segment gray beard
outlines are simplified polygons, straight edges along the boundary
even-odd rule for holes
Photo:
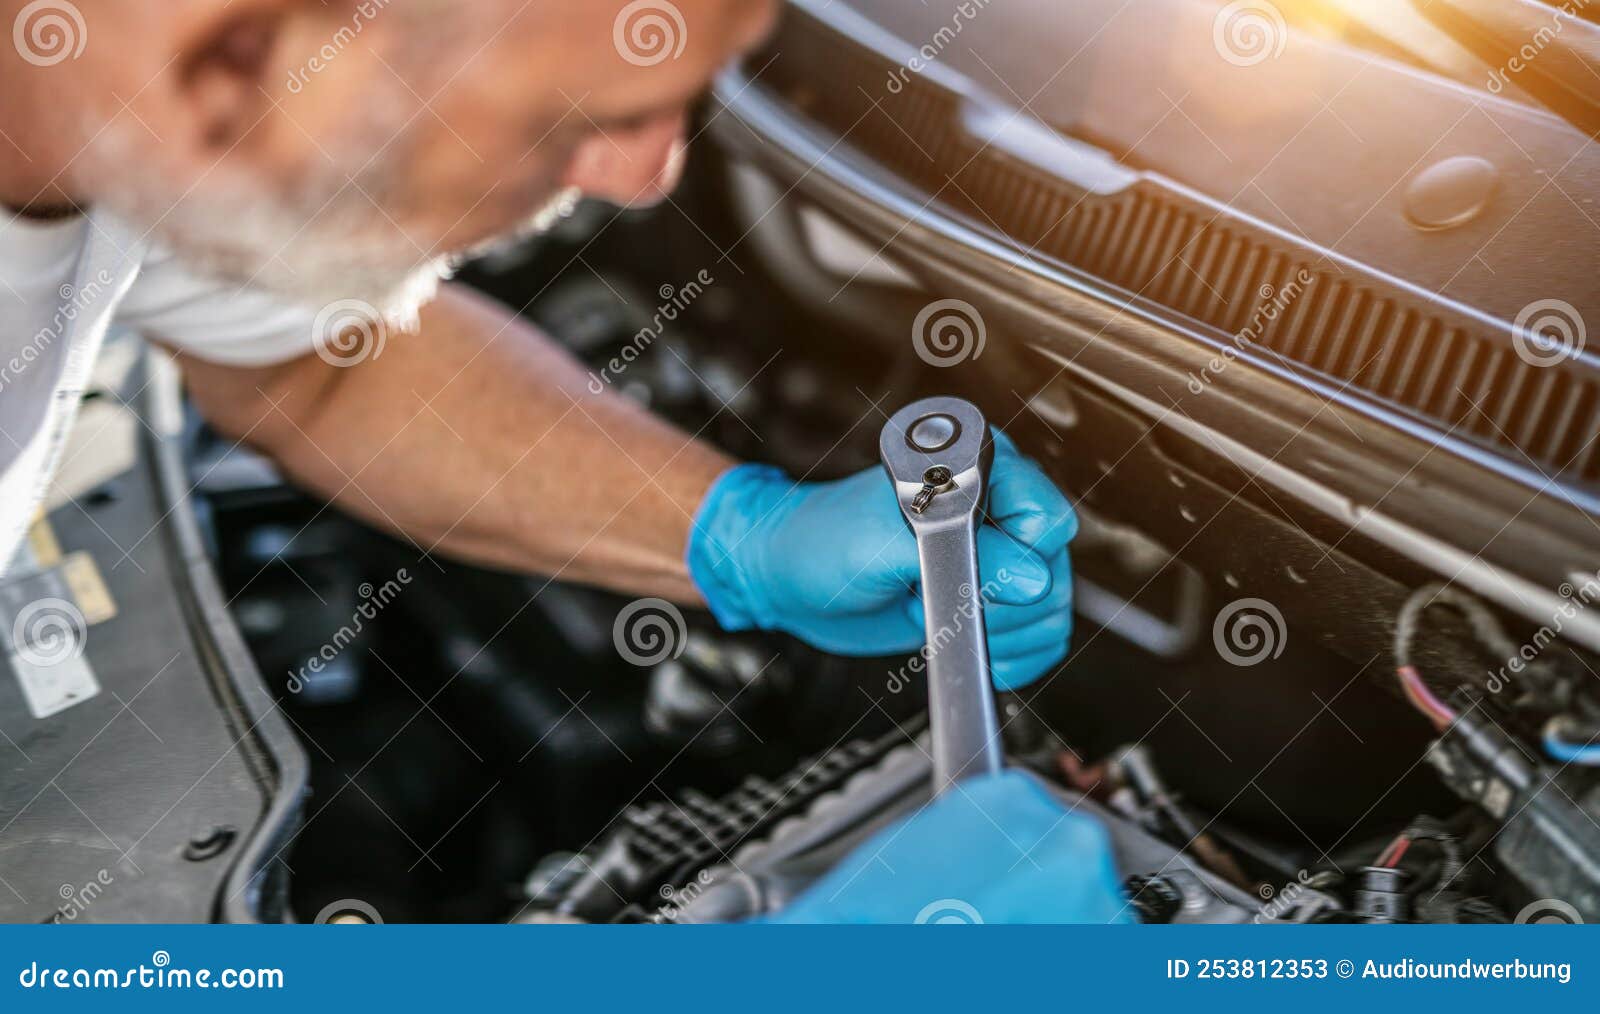
[[[135,154],[134,138],[109,128],[80,159],[88,159],[98,183],[95,202],[148,234],[194,274],[225,284],[265,292],[313,309],[344,300],[367,304],[390,327],[414,330],[421,310],[461,263],[549,231],[576,207],[578,192],[563,189],[513,231],[465,251],[440,254],[420,250],[375,206],[388,190],[379,176],[359,181],[362,187],[327,185],[287,199],[248,180],[223,178],[221,168],[186,194],[162,194],[160,182],[168,177],[158,169],[134,174],[120,168],[149,162]]]

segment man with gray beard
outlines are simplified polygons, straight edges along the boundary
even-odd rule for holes
[[[833,653],[870,656],[914,651],[923,641],[917,548],[881,470],[833,483],[799,483],[767,467],[737,463],[605,388],[595,392],[579,363],[505,307],[446,281],[453,264],[496,243],[547,226],[581,196],[633,207],[663,199],[682,173],[689,107],[719,67],[761,40],[775,19],[774,0],[472,0],[0,0],[13,45],[0,48],[0,572],[11,558],[49,484],[94,360],[109,330],[134,331],[175,355],[193,403],[215,428],[266,453],[293,482],[378,526],[470,562],[706,607],[728,629],[783,630]],[[1077,525],[1065,497],[1000,434],[979,550],[995,682],[1017,688],[1052,672],[1066,654],[1071,625],[1069,544]],[[994,807],[1018,806],[1094,874],[1076,878],[1074,917],[1113,917],[1121,906],[1101,840],[1027,788],[1003,783]],[[967,865],[971,873],[1014,866],[1016,859]]]

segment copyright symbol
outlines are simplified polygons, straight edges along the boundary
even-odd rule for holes
[[[1355,970],[1354,963],[1348,959],[1344,959],[1337,962],[1336,967],[1336,973],[1340,978],[1347,979],[1351,978],[1354,974]]]

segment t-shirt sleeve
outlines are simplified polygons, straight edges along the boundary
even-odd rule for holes
[[[199,359],[224,366],[253,367],[268,366],[292,360],[315,350],[314,328],[318,312],[258,290],[210,280],[190,272],[167,252],[157,247],[146,254],[138,277],[117,309],[115,323]]]

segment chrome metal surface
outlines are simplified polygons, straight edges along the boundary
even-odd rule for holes
[[[959,399],[943,397],[916,402],[895,414],[884,428],[880,442],[881,457],[895,488],[898,502],[918,541],[927,645],[923,652],[927,663],[935,792],[942,792],[959,779],[999,771],[1003,765],[982,608],[982,593],[977,554],[977,536],[993,450],[986,423],[978,408]]]

